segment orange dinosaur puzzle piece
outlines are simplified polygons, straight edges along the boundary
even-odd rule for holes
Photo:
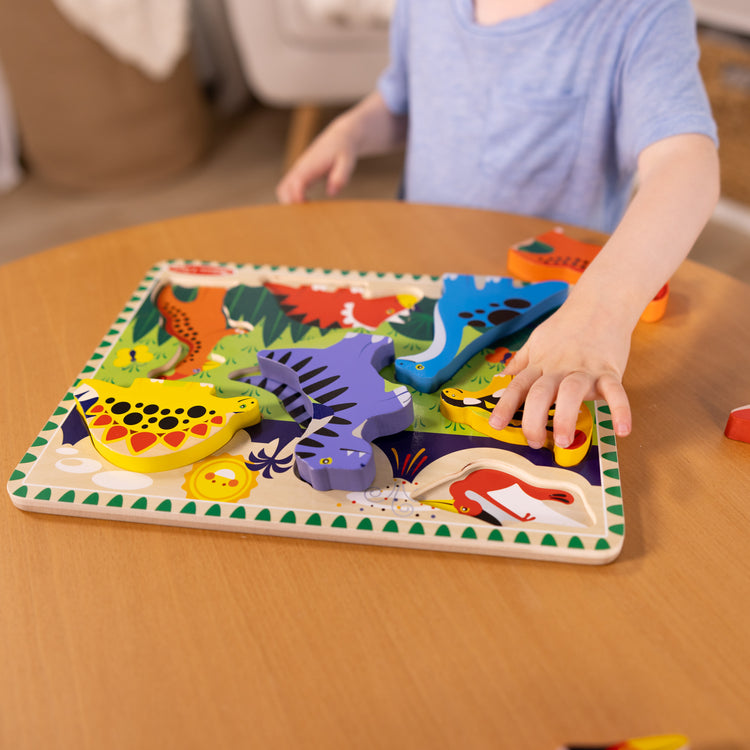
[[[166,285],[158,293],[155,302],[157,308],[164,318],[164,329],[172,336],[179,340],[183,347],[176,362],[173,361],[159,371],[150,373],[152,377],[162,377],[168,380],[176,380],[194,375],[204,369],[211,359],[217,360],[216,355],[212,355],[212,351],[219,341],[226,336],[245,333],[250,329],[231,325],[224,307],[224,299],[228,289],[221,287],[199,287],[194,300],[188,301],[180,300],[175,294],[172,285]],[[170,375],[163,375],[173,364],[176,368]]]
[[[550,280],[561,280],[574,285],[580,276],[601,249],[601,245],[584,242],[566,235],[562,229],[558,228],[512,246],[509,250],[507,263],[508,271],[522,281],[535,282]],[[646,308],[641,317],[643,322],[656,322],[664,316],[669,294],[669,287],[666,283]]]

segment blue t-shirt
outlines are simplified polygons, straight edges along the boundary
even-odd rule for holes
[[[698,51],[693,11],[688,0],[557,0],[530,14],[486,27],[474,23],[472,0],[398,0],[391,26],[391,62],[377,84],[389,110],[409,117],[404,189],[408,201],[469,206],[537,216],[611,232],[620,220],[629,199],[640,152],[655,141],[682,133],[702,133],[716,140],[716,129],[697,66]]]

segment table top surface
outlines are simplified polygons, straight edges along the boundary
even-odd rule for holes
[[[605,743],[648,734],[679,732],[691,737],[693,750],[750,749],[750,556],[748,549],[750,446],[723,437],[729,410],[748,403],[750,294],[747,285],[693,262],[685,262],[672,281],[668,311],[662,322],[637,326],[626,382],[634,413],[634,433],[618,443],[627,533],[622,554],[610,566],[587,566],[122,523],[21,512],[3,491],[7,478],[147,270],[162,258],[182,258],[413,273],[504,273],[507,246],[551,228],[549,222],[482,211],[405,204],[332,202],[291,207],[263,206],[184,217],[84,239],[0,267],[0,346],[4,359],[0,400],[2,498],[0,519],[0,748],[293,747],[476,747],[551,750],[564,743]],[[580,240],[596,236],[570,228]]]

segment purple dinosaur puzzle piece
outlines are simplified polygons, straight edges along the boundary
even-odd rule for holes
[[[372,441],[381,436],[396,433],[408,428],[413,423],[413,406],[410,393],[404,385],[387,391],[385,379],[378,372],[395,359],[393,341],[387,337],[364,334],[349,334],[337,343],[325,349],[299,348],[264,350],[257,354],[262,376],[272,382],[286,386],[284,404],[297,421],[308,424],[306,430],[294,449],[299,475],[317,490],[365,491],[371,485],[376,475]]]

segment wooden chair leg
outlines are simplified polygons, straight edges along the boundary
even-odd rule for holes
[[[309,145],[317,134],[322,119],[323,111],[320,106],[313,104],[303,104],[296,107],[292,113],[290,127],[287,139],[284,167],[287,171]]]

